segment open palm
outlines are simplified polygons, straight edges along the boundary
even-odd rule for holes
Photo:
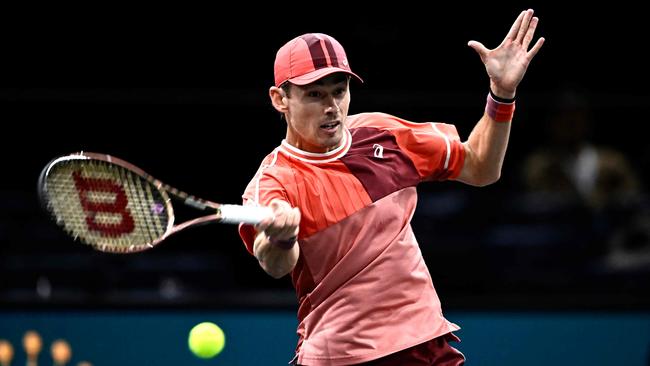
[[[482,43],[475,41],[471,41],[467,44],[474,49],[480,56],[486,68],[490,81],[490,86],[493,92],[498,96],[505,98],[514,98],[517,87],[521,81],[532,59],[537,53],[544,43],[544,38],[539,38],[530,51],[528,48],[533,38],[535,30],[539,20],[537,17],[533,17],[533,10],[529,9],[521,12],[513,24],[509,32],[500,45],[494,49],[487,49]]]

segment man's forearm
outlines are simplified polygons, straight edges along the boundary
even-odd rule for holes
[[[296,265],[299,255],[299,247],[297,243],[288,249],[272,243],[263,231],[256,237],[254,245],[254,254],[263,269],[270,275],[275,278],[279,278],[291,272]]]
[[[471,133],[466,143],[470,151],[466,158],[470,160],[468,163],[474,167],[473,172],[472,183],[476,185],[487,185],[495,182],[500,178],[501,170],[504,160],[510,133],[510,123],[500,123],[496,122],[486,113],[477,124]]]

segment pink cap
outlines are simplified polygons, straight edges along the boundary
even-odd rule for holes
[[[309,33],[296,37],[280,48],[276,55],[274,68],[275,78],[275,83],[277,87],[287,81],[297,85],[305,85],[336,72],[343,72],[351,75],[363,82],[361,78],[351,71],[345,51],[339,42],[332,37],[321,33]]]

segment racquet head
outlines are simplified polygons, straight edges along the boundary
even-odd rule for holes
[[[267,207],[220,204],[198,198],[165,184],[149,175],[141,169],[123,160],[104,154],[81,152],[53,159],[43,170],[39,179],[38,189],[41,202],[57,223],[71,236],[101,251],[117,253],[131,253],[151,248],[172,234],[193,226],[216,222],[228,224],[246,223],[254,225],[273,216],[272,210]],[[186,205],[202,211],[208,211],[208,214],[174,225],[175,216],[170,196],[180,200]]]
[[[164,239],[171,230],[174,222],[174,212],[164,185],[140,169],[124,161],[108,155],[91,153],[77,153],[53,159],[43,170],[40,176],[38,188],[41,201],[58,225],[74,238],[99,250],[108,252],[125,253],[140,251],[150,248]]]

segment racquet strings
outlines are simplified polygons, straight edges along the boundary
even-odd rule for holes
[[[74,159],[57,162],[49,170],[44,181],[48,208],[60,226],[72,236],[100,250],[112,252],[128,252],[146,249],[154,241],[164,235],[173,223],[173,216],[168,205],[169,198],[165,192],[158,189],[147,179],[121,166],[98,160],[84,159]]]

